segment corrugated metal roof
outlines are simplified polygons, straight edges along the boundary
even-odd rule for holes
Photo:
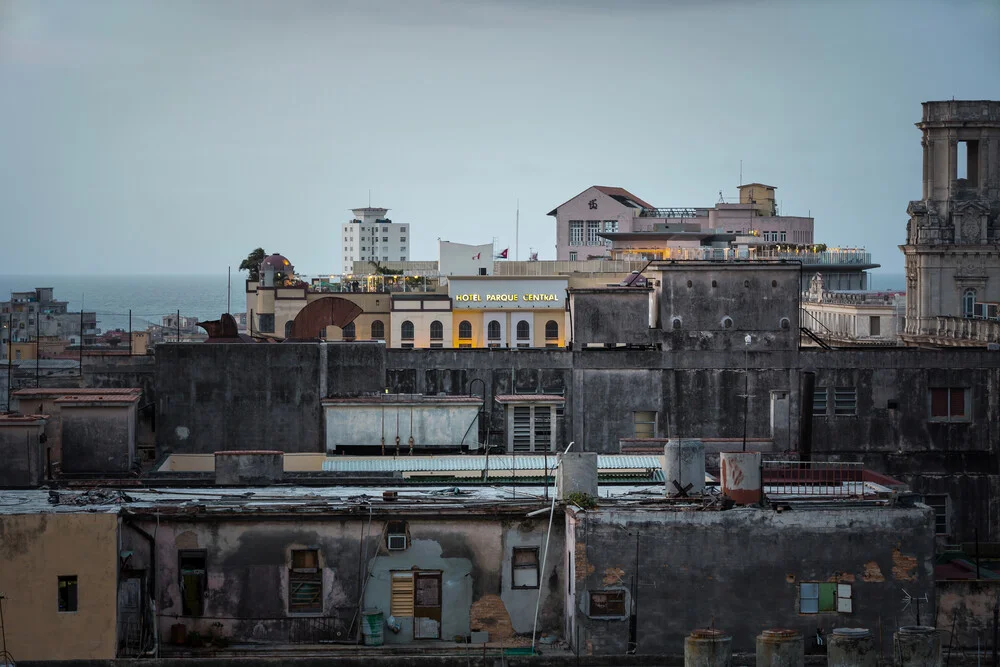
[[[526,403],[545,402],[565,402],[565,397],[560,395],[542,394],[503,394],[495,396],[496,403],[509,403],[522,402]]]
[[[65,396],[110,395],[137,395],[142,393],[142,388],[68,388],[26,388],[15,390],[12,395],[17,397],[28,396]]]
[[[487,456],[474,456],[449,456],[382,458],[357,458],[335,457],[327,458],[323,464],[323,470],[330,472],[451,472],[485,470]],[[556,455],[545,457],[541,455],[494,455],[489,457],[489,467],[490,471],[509,470],[535,470],[542,471],[547,467],[551,470],[557,467]],[[598,455],[598,467],[600,471],[661,469],[660,457],[653,455]]]

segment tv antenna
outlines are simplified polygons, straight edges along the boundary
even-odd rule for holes
[[[922,602],[927,603],[929,600],[927,595],[920,597],[911,596],[905,589],[902,589],[904,594],[903,601],[903,611],[905,612],[909,607],[911,603],[914,603],[916,615],[916,624],[921,625],[920,616],[920,603]]]

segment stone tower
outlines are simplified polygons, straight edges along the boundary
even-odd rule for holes
[[[942,101],[923,103],[923,119],[915,125],[922,131],[923,163],[923,199],[909,202],[906,245],[900,246],[904,254],[907,283],[906,325],[903,339],[907,344],[980,345],[988,341],[985,336],[994,323],[975,321],[984,304],[1000,302],[1000,138],[1000,101]]]

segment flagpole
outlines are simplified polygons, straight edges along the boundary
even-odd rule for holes
[[[516,212],[515,235],[515,261],[519,261],[519,198],[517,201]]]

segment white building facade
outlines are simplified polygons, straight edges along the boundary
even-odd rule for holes
[[[405,262],[409,260],[410,240],[408,223],[398,224],[385,217],[390,209],[367,207],[353,209],[354,219],[342,226],[342,250],[343,266],[345,271],[351,270],[355,262],[376,262],[381,265],[390,262]]]

